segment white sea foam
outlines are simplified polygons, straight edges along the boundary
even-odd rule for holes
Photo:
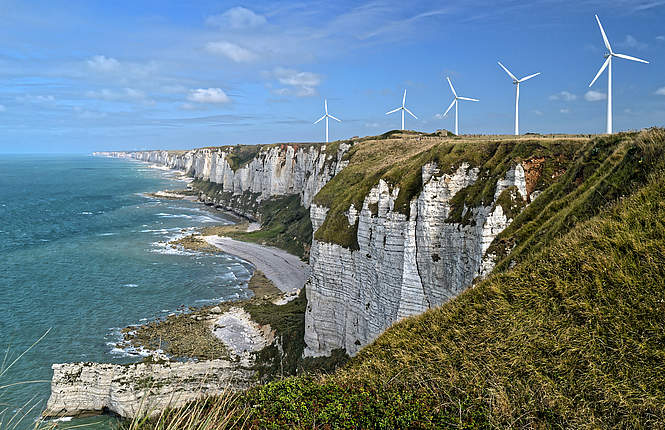
[[[90,212],[84,211],[79,213],[81,215],[91,215],[94,213]]]
[[[138,287],[138,284],[129,283],[127,284],[123,284],[124,287],[128,287],[133,288]]]
[[[101,233],[96,236],[110,236],[117,235],[117,233]]]

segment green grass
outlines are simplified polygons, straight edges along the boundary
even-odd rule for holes
[[[259,210],[261,214],[261,229],[254,232],[236,232],[228,234],[233,238],[246,241],[274,246],[307,260],[309,255],[309,250],[312,238],[312,225],[309,216],[309,210],[302,206],[298,194],[284,197],[276,197],[262,202]]]
[[[349,225],[346,213],[352,204],[359,211],[370,189],[382,179],[392,187],[398,187],[399,191],[395,204],[395,210],[409,217],[410,201],[418,196],[423,187],[421,169],[426,163],[436,163],[439,170],[438,175],[453,173],[463,162],[479,169],[479,178],[475,183],[456,194],[452,200],[452,207],[449,222],[471,222],[471,212],[467,211],[463,217],[464,207],[474,207],[492,205],[497,181],[505,176],[506,172],[517,163],[543,158],[539,176],[531,185],[529,192],[544,190],[557,180],[556,172],[567,167],[589,143],[589,139],[575,136],[552,138],[511,138],[503,137],[455,138],[415,133],[403,133],[394,131],[374,138],[361,139],[345,155],[350,164],[324,186],[314,199],[315,204],[331,208],[324,222],[314,234],[315,239],[340,245],[353,250],[358,249],[357,236],[357,225]]]

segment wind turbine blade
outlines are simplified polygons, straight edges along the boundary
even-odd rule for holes
[[[591,87],[602,73],[607,67],[612,57],[610,55],[605,61],[595,77],[589,85],[589,87]]]
[[[416,119],[418,119],[417,116],[416,116],[409,110],[407,109],[409,108],[405,108],[405,111],[409,113],[410,115]]]
[[[445,117],[450,110],[451,110],[454,105],[456,101],[456,98],[454,98],[451,103],[450,105],[443,115]]]
[[[403,98],[402,108],[403,107],[405,106],[406,90],[405,88]]]
[[[518,80],[504,65],[500,62],[498,62],[498,63],[503,70],[514,80],[516,81]]]
[[[449,77],[446,77],[446,78],[455,97],[457,97],[457,94]]]
[[[608,39],[600,21],[597,14],[595,17],[598,23],[606,48],[608,49],[611,54],[612,52],[612,50]]]
[[[316,124],[324,119],[325,119],[326,115],[323,116],[313,123],[314,124]]]
[[[478,102],[480,101],[477,99],[465,97],[457,97],[458,99],[462,100]]]
[[[328,115],[329,117],[339,122],[340,122],[342,121],[337,118],[331,115]]]
[[[537,76],[541,74],[540,72],[534,74],[521,78],[523,79],[518,80],[520,83],[530,79]]]
[[[649,62],[645,60],[634,57],[629,56],[624,54],[613,54],[614,56],[625,59],[635,61],[644,63],[649,64]]]
[[[399,108],[397,108],[386,113],[386,115],[396,112],[402,109],[400,106]]]
[[[328,114],[328,112],[327,99],[324,100],[325,109],[325,113]]]

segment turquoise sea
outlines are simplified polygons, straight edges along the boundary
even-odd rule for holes
[[[0,390],[0,413],[10,414],[27,404],[39,404],[26,419],[26,428],[43,408],[50,391],[51,365],[58,362],[95,361],[121,363],[139,360],[139,356],[115,347],[120,328],[178,312],[186,306],[204,305],[214,301],[249,297],[246,287],[252,268],[249,263],[229,255],[207,255],[170,249],[163,243],[199,226],[232,222],[224,214],[195,202],[160,200],[146,197],[143,193],[167,189],[182,189],[186,185],[176,174],[134,161],[78,155],[0,155],[0,346],[4,357],[7,350],[5,366],[49,330],[47,335],[0,378],[0,387],[23,381],[46,381],[11,386]]]

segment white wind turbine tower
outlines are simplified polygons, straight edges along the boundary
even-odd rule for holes
[[[605,46],[608,51],[604,56],[606,59],[602,66],[593,80],[588,87],[591,87],[606,68],[608,69],[608,87],[607,100],[608,104],[607,109],[607,134],[612,134],[612,58],[616,57],[648,64],[648,61],[622,54],[614,53],[600,21],[597,15],[594,15],[597,21],[602,35]]]
[[[386,113],[386,115],[396,112],[401,110],[401,130],[405,130],[405,114],[404,116],[405,111],[407,112],[416,119],[418,119],[412,112],[405,107],[406,92],[406,88],[404,91],[402,106]]]
[[[519,105],[520,87],[520,83],[530,79],[537,76],[541,74],[540,72],[524,77],[521,79],[516,78],[501,62],[497,62],[500,66],[513,80],[513,84],[516,85],[516,90],[515,113],[515,135],[519,135]]]
[[[324,101],[324,105],[325,113],[324,115],[312,124],[316,124],[324,119],[325,119],[326,131],[326,138],[325,142],[328,143],[329,141],[329,123],[328,118],[331,118],[339,122],[341,122],[341,120],[329,114],[328,111],[327,99],[325,99]]]
[[[455,90],[449,77],[446,77],[452,91],[454,98],[450,105],[443,115],[445,117],[452,107],[455,106],[455,135],[459,135],[458,118],[459,117],[458,112],[458,101],[461,100],[472,101],[477,102],[480,100],[471,98],[458,96]]]

